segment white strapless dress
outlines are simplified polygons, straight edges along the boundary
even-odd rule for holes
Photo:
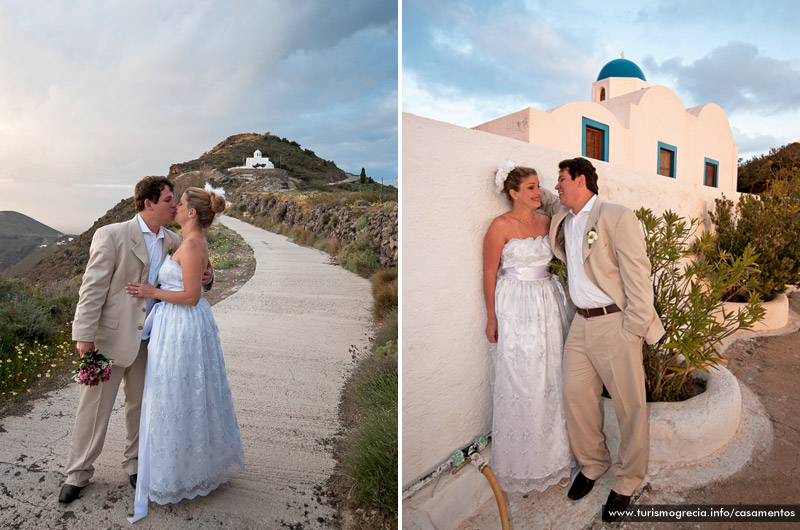
[[[138,474],[133,522],[147,515],[148,498],[160,504],[174,503],[208,493],[244,469],[244,461],[242,443],[225,369],[218,329],[207,301],[202,297],[196,306],[178,305],[162,302],[155,305],[144,325],[151,330],[139,434]],[[158,273],[162,290],[183,291],[182,268],[168,256]]]
[[[496,286],[495,301],[498,324],[498,340],[494,362],[492,469],[504,491],[519,492],[541,491],[569,476],[575,461],[569,446],[562,397],[562,367],[563,347],[568,330],[566,303],[563,286],[548,270],[552,254],[548,235],[540,238],[510,239],[502,249],[500,271]]]

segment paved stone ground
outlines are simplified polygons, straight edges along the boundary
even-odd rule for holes
[[[731,443],[707,462],[657,474],[652,484],[638,491],[634,501],[637,505],[670,504],[734,505],[749,504],[800,504],[800,386],[797,373],[800,366],[800,291],[794,290],[790,295],[790,322],[784,329],[766,332],[741,332],[730,339],[724,355],[729,361],[728,368],[740,380],[743,403],[743,423]],[[767,523],[603,523],[600,517],[600,509],[610,490],[610,473],[606,473],[596,484],[592,492],[581,501],[573,502],[566,499],[566,489],[552,487],[540,494],[510,495],[507,502],[514,530],[571,528],[589,530],[607,528],[669,530],[707,529],[800,528],[800,523],[771,524]],[[463,529],[483,529],[500,528],[496,504],[493,498],[477,514],[462,525]]]
[[[223,223],[240,233],[253,248],[257,264],[255,275],[240,291],[212,307],[219,326],[227,370],[244,445],[246,470],[207,496],[160,507],[152,502],[149,515],[134,527],[158,529],[263,528],[329,528],[335,509],[326,500],[323,487],[334,468],[331,443],[339,428],[338,412],[339,394],[352,365],[349,350],[351,343],[366,348],[372,298],[368,281],[330,264],[328,256],[320,251],[296,245],[285,238],[228,217]],[[96,462],[96,474],[81,498],[66,506],[57,503],[77,403],[78,385],[72,384],[36,399],[25,414],[0,419],[0,528],[31,529],[131,528],[125,518],[132,513],[134,493],[120,464],[124,445],[124,432],[122,391],[113,411],[104,451]]]

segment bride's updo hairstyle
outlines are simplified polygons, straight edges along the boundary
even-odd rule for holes
[[[513,200],[510,194],[510,190],[519,191],[521,184],[524,180],[531,176],[539,176],[535,169],[521,166],[516,166],[509,172],[507,177],[504,182],[503,191],[506,195],[509,201],[513,204]]]
[[[191,187],[185,190],[187,205],[188,207],[196,210],[198,221],[203,229],[208,228],[214,220],[216,214],[223,212],[226,206],[226,201],[223,196],[195,187]]]

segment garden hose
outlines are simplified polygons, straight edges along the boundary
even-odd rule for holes
[[[479,452],[487,445],[488,441],[485,436],[480,436],[475,439],[475,443],[467,449],[469,456],[465,456],[463,451],[460,450],[453,453],[450,458],[453,468],[452,474],[456,474],[459,471],[469,462],[473,463],[476,467],[487,479],[493,492],[498,506],[501,522],[502,530],[510,530],[510,524],[506,506],[502,491],[495,477],[487,463]]]

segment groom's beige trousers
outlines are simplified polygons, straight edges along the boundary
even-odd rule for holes
[[[597,479],[610,467],[611,461],[603,433],[603,409],[601,398],[603,384],[609,392],[620,428],[621,440],[618,454],[620,464],[614,475],[612,489],[620,495],[631,495],[642,481],[646,473],[649,450],[649,432],[642,353],[642,339],[633,335],[622,327],[623,311],[589,318],[575,314],[565,346],[563,365],[563,388],[565,412],[571,448],[582,468],[582,473],[589,479]]]
[[[69,453],[66,471],[67,475],[66,484],[82,487],[88,484],[94,472],[93,463],[102,451],[112,410],[116,399],[120,382],[124,380],[126,437],[126,447],[124,453],[123,468],[129,475],[137,473],[138,459],[139,425],[147,359],[147,341],[142,341],[136,359],[129,367],[112,366],[109,380],[92,387],[81,385],[79,403]]]

